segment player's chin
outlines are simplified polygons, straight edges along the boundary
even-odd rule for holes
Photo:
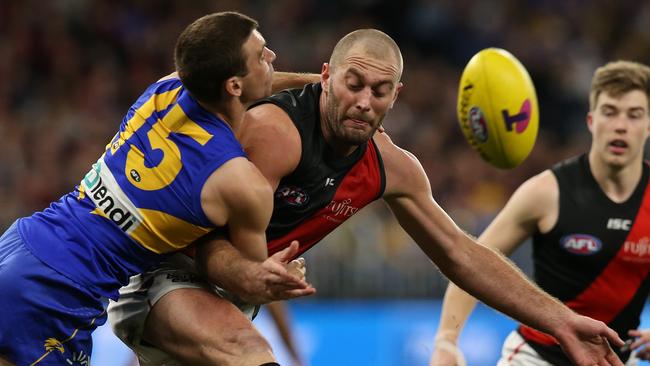
[[[346,142],[356,145],[360,145],[365,143],[370,140],[377,128],[371,128],[367,130],[365,129],[354,129],[350,129],[346,131],[345,138]]]
[[[615,168],[622,168],[628,165],[632,162],[632,160],[629,154],[609,154],[608,158],[606,160],[609,165]]]

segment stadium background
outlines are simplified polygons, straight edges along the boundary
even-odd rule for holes
[[[395,38],[402,48],[405,64],[403,93],[384,123],[393,140],[418,156],[430,178],[434,197],[466,231],[478,234],[520,182],[559,160],[586,150],[590,139],[584,124],[589,83],[594,68],[612,59],[628,59],[650,63],[650,1],[583,0],[481,0],[343,1],[327,0],[227,1],[82,0],[20,1],[1,0],[0,13],[0,227],[7,228],[15,218],[41,209],[76,185],[114,133],[126,109],[148,84],[171,71],[174,40],[186,24],[209,11],[238,10],[258,19],[269,46],[277,52],[276,70],[318,72],[338,39],[351,30],[364,27],[380,28]],[[306,351],[326,347],[330,357],[339,349],[345,359],[334,364],[426,364],[446,280],[402,231],[381,202],[359,214],[308,254],[309,277],[319,291],[315,298],[296,302],[291,306],[299,335],[307,328],[327,335],[328,342],[301,344]],[[456,87],[464,64],[477,50],[492,46],[504,47],[516,55],[529,70],[537,88],[540,105],[540,135],[531,156],[522,166],[510,171],[499,171],[482,162],[463,140],[455,119]],[[504,325],[506,334],[512,324],[489,309],[479,311],[489,325],[462,340],[474,356],[469,365],[488,364],[500,345],[502,335],[489,332]],[[114,345],[102,337],[93,363],[98,365],[118,353],[104,352]],[[514,257],[526,272],[530,270],[526,246]],[[328,364],[325,354],[309,357],[312,365]],[[413,348],[418,357],[402,352],[402,347]],[[399,333],[407,325],[417,333]]]

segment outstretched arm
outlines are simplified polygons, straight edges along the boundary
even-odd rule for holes
[[[576,314],[560,302],[544,292],[531,282],[513,265],[499,253],[478,243],[465,234],[438,205],[432,197],[429,182],[417,159],[409,153],[396,147],[381,135],[377,140],[384,139],[380,146],[387,176],[386,199],[401,225],[448,278],[462,288],[490,306],[532,327],[553,335],[560,343],[566,353],[577,365],[623,365],[608,345],[607,340],[620,347],[623,343],[617,334],[603,323]]]
[[[320,74],[304,73],[282,72],[275,71],[273,75],[272,92],[276,93],[282,90],[292,88],[301,88],[305,85],[309,83],[314,83],[320,81]]]
[[[538,228],[546,230],[552,226],[557,218],[558,206],[558,192],[557,183],[553,175],[549,170],[532,178],[523,184],[513,195],[507,204],[478,239],[479,242],[488,247],[493,248],[506,255],[510,255],[524,240],[532,235]],[[430,366],[443,366],[454,365],[457,351],[456,345],[461,331],[476,303],[476,299],[452,283],[449,283],[444,299],[440,319],[440,323],[436,337],[436,345]]]

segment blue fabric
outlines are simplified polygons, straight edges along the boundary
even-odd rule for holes
[[[14,223],[0,238],[0,355],[18,366],[29,365],[89,365],[92,347],[91,331],[106,322],[106,315],[101,297],[86,290],[50,268],[35,257],[25,246]]]

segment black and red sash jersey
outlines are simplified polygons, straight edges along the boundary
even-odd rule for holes
[[[300,255],[319,241],[362,208],[383,195],[385,187],[385,173],[379,150],[372,139],[361,145],[349,156],[342,157],[331,150],[323,136],[320,123],[319,101],[322,90],[320,83],[309,84],[302,89],[287,90],[260,101],[255,104],[272,103],[283,109],[288,115],[296,126],[301,138],[302,154],[296,170],[281,180],[275,192],[273,213],[267,232],[269,255],[285,248],[294,240],[300,241]]]
[[[647,163],[643,164],[642,177],[632,195],[624,203],[615,203],[606,196],[591,173],[587,156],[583,155],[555,165],[552,170],[559,184],[559,214],[556,225],[546,234],[536,233],[533,238],[533,252],[534,278],[541,288],[559,299],[576,312],[605,322],[624,339],[629,338],[626,331],[638,328],[641,313],[649,290],[650,256],[650,195],[648,191],[649,169]],[[518,331],[541,356],[554,365],[572,365],[553,338],[522,325]],[[615,349],[624,362],[629,357],[629,353],[621,354]]]

